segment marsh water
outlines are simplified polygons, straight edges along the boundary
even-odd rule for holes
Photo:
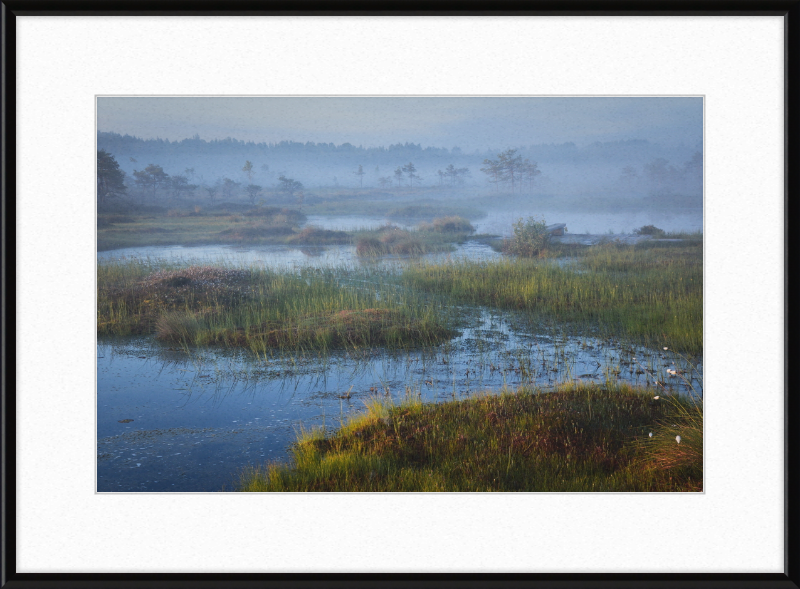
[[[622,234],[631,233],[637,228],[648,225],[655,225],[666,231],[699,231],[703,229],[702,210],[680,210],[671,212],[634,210],[625,212],[589,213],[578,210],[549,212],[533,216],[546,218],[548,223],[565,223],[569,231],[573,233],[602,234]],[[415,220],[400,220],[381,217],[339,216],[316,216],[312,215],[308,217],[307,224],[330,229],[350,230],[376,228],[389,223],[405,228],[415,225]],[[471,221],[477,233],[509,235],[514,222],[522,218],[527,218],[531,213],[500,209],[489,213],[482,218]]]
[[[247,351],[203,348],[179,350],[155,341],[152,337],[100,338],[97,345],[97,490],[103,492],[208,492],[234,489],[243,466],[288,460],[288,449],[301,428],[333,428],[374,397],[400,401],[410,395],[432,402],[462,398],[484,390],[532,384],[545,388],[570,380],[603,382],[616,379],[644,385],[658,381],[670,391],[697,394],[701,389],[702,360],[692,359],[693,367],[669,351],[638,348],[613,340],[570,335],[553,326],[546,329],[530,323],[524,314],[466,306],[455,308],[459,321],[459,336],[435,348],[393,351],[378,349],[323,354],[306,352],[257,358]],[[297,248],[278,246],[231,247],[227,246],[176,247],[135,247],[98,253],[99,264],[117,259],[141,259],[249,266],[254,264],[277,269],[312,267],[363,267],[352,246]],[[468,241],[451,253],[426,256],[427,260],[454,258],[489,259],[502,256],[483,243]],[[401,268],[418,260],[390,256],[366,264],[379,268]],[[332,217],[323,222],[310,218],[310,224],[347,228]],[[670,377],[667,369],[685,369],[685,379]],[[358,219],[361,228],[384,220]],[[684,220],[679,229],[696,229]]]

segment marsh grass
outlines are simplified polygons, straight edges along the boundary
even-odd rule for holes
[[[441,233],[458,233],[469,234],[474,233],[475,229],[473,225],[465,218],[458,216],[447,216],[436,218],[431,222],[423,222],[418,225],[418,231],[431,231]]]
[[[307,219],[301,212],[287,208],[235,206],[229,203],[224,206],[203,210],[177,209],[156,213],[135,215],[103,214],[98,216],[98,250],[151,245],[196,245],[222,243],[239,244],[272,244],[301,243],[306,235],[297,226]],[[331,241],[329,236],[327,243],[345,243],[339,235],[337,241]]]
[[[338,431],[327,436],[322,430],[302,431],[291,451],[292,461],[248,468],[241,474],[240,491],[702,491],[702,407],[680,398],[654,399],[658,392],[622,385],[568,384],[548,393],[530,389],[478,395],[469,399],[425,405],[415,396],[398,405],[386,400],[373,400],[364,413],[348,420]],[[682,437],[681,445],[675,441],[675,434]]]
[[[436,218],[431,222],[421,222],[415,230],[404,229],[392,224],[388,224],[373,230],[366,229],[360,230],[354,233],[357,255],[363,257],[372,257],[388,255],[413,256],[420,256],[424,254],[454,251],[454,244],[464,242],[475,229],[466,218],[455,216]]]
[[[675,350],[695,355],[702,354],[703,333],[702,328],[702,245],[681,245],[667,242],[666,247],[639,247],[615,243],[576,250],[575,264],[560,264],[547,260],[515,258],[484,262],[460,260],[447,263],[424,264],[408,267],[402,278],[413,289],[435,292],[454,300],[495,307],[525,310],[534,319],[549,323],[557,321],[577,331],[593,335],[622,337],[635,343],[654,347],[666,345]]]
[[[316,245],[333,245],[358,244],[362,239],[381,238],[383,246],[371,249],[369,255],[421,255],[434,252],[453,251],[453,243],[460,242],[474,230],[468,220],[459,216],[441,217],[423,225],[418,231],[403,230],[392,225],[376,230],[339,231],[312,226],[299,227],[306,219],[305,215],[296,210],[274,207],[257,207],[235,206],[229,204],[207,210],[173,209],[160,214],[138,215],[103,214],[98,216],[98,250],[154,245],[251,244]],[[396,232],[387,237],[389,231]]]
[[[324,349],[384,346],[390,348],[433,345],[456,335],[448,328],[444,309],[425,298],[376,286],[366,286],[346,271],[303,269],[300,273],[267,271],[261,268],[235,269],[216,266],[171,267],[156,269],[145,263],[119,263],[98,265],[98,335],[154,334],[162,341],[187,346],[219,345],[248,348],[257,353],[264,353],[271,349]]]

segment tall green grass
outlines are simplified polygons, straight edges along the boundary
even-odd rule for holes
[[[98,265],[98,334],[128,335],[138,333],[155,333],[158,339],[181,345],[218,345],[248,348],[257,353],[265,353],[272,349],[323,349],[386,346],[391,348],[433,345],[455,335],[447,327],[447,313],[441,306],[420,296],[377,283],[361,280],[348,271],[304,269],[298,273],[272,271],[261,268],[238,269],[214,266],[167,267],[158,269],[140,261]]]
[[[598,335],[620,337],[648,346],[666,346],[688,354],[702,355],[703,296],[702,246],[637,247],[612,243],[585,249],[573,264],[561,264],[550,261],[514,258],[485,262],[459,260],[448,263],[422,264],[408,268],[403,275],[404,282],[411,288],[439,293],[453,300],[504,308],[525,310],[538,320],[569,326],[573,329]]]
[[[610,384],[604,385],[565,385],[548,394],[528,389],[437,404],[424,404],[413,398],[401,405],[375,400],[365,413],[349,420],[337,432],[327,436],[320,430],[302,432],[292,451],[292,462],[247,468],[242,474],[239,489],[246,491],[701,491],[703,474],[702,437],[702,405],[686,399],[660,397],[657,391]]]

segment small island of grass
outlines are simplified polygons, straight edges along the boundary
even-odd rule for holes
[[[527,491],[531,492],[648,491],[703,491],[703,435],[701,402],[684,397],[665,396],[656,389],[636,388],[623,384],[566,384],[549,393],[527,388],[426,405],[413,398],[399,405],[377,399],[367,405],[366,412],[350,419],[332,434],[319,430],[303,432],[291,450],[292,462],[251,467],[242,472],[239,491],[331,491],[342,492],[415,491]]]

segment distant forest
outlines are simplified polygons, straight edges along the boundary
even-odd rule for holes
[[[579,194],[610,193],[635,196],[679,194],[699,195],[702,191],[702,148],[701,144],[667,147],[641,139],[578,145],[573,142],[507,147],[503,149],[467,152],[458,147],[425,147],[412,143],[392,144],[387,147],[367,147],[344,144],[284,141],[276,143],[258,143],[231,138],[206,140],[197,136],[183,140],[145,139],[117,133],[98,131],[97,147],[115,158],[129,183],[149,165],[159,166],[170,177],[185,177],[187,184],[201,187],[225,184],[226,179],[242,186],[257,185],[265,190],[278,190],[290,178],[307,188],[371,188],[458,187],[464,190],[522,190],[552,194]],[[491,166],[510,152],[531,171],[528,182],[502,182]],[[243,167],[246,161],[251,165],[246,171]]]

